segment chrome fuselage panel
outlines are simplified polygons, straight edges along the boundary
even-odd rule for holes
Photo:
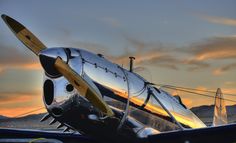
[[[145,83],[149,82],[140,76],[135,73],[130,72],[116,64],[112,63],[106,59],[97,55],[84,50],[79,50],[84,61],[83,68],[83,72],[87,74],[94,82],[98,83],[107,88],[111,90],[118,96],[127,98],[127,83],[124,72],[127,73],[130,90],[130,101],[138,106],[142,106],[148,96],[148,88],[145,88]],[[174,116],[181,123],[192,128],[196,128],[205,127],[204,123],[198,118],[189,110],[184,107],[171,95],[164,91],[159,89],[159,92],[151,86],[148,87],[153,91],[154,96],[156,96]],[[157,115],[164,116],[169,116],[163,109],[157,101],[151,98],[148,102],[144,108],[149,111]]]

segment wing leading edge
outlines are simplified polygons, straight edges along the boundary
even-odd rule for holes
[[[155,135],[149,136],[148,139],[150,143],[158,143],[156,142],[165,143],[232,143],[236,142],[236,138],[235,134],[236,130],[236,124],[231,124],[229,125],[221,126],[204,128],[187,130],[181,131],[176,131],[163,133]]]

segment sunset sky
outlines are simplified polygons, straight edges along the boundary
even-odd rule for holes
[[[132,0],[114,1],[108,0],[90,1],[70,0],[66,1],[54,0],[18,0],[0,0],[0,14],[6,14],[14,18],[23,24],[30,30],[48,47],[76,47],[86,49],[96,53],[101,53],[106,57],[114,62],[127,67],[129,56],[136,56],[135,66],[137,72],[152,82],[162,84],[167,84],[214,91],[219,87],[226,93],[236,94],[236,0],[174,0],[146,0]],[[30,51],[15,37],[2,20],[0,21],[0,115],[13,117],[22,113],[39,108],[43,106],[42,95],[42,91],[43,71],[36,56]],[[213,104],[214,99],[186,93],[178,91],[169,91],[180,94],[185,104],[190,108],[194,106]],[[236,96],[225,96],[225,98],[231,99],[236,101]],[[236,104],[232,102],[225,102],[228,104]],[[37,112],[45,112],[45,110],[41,110]]]

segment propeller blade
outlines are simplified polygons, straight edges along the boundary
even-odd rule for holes
[[[84,79],[80,76],[67,64],[60,58],[58,57],[56,60],[55,64],[55,68],[73,85],[80,93],[83,96],[89,100],[95,107],[99,109],[103,112],[108,116],[113,116],[114,114],[112,110],[110,108],[97,93]]]
[[[39,121],[42,122],[48,119],[49,117],[50,119],[50,114],[46,113],[42,119]]]
[[[46,49],[46,46],[35,36],[24,26],[12,18],[8,16],[3,14],[2,17],[2,18],[11,30],[20,41],[27,47],[37,55],[38,55],[41,50]]]

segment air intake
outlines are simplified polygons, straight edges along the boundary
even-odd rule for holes
[[[52,81],[50,80],[46,80],[44,83],[43,89],[44,93],[44,100],[47,105],[51,105],[53,101],[54,97],[54,85]]]

